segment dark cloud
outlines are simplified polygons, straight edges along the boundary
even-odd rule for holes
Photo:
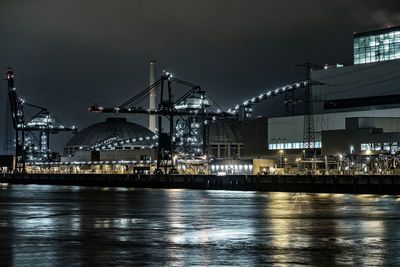
[[[158,72],[165,68],[174,72],[178,77],[201,85],[222,107],[227,107],[250,95],[256,94],[265,89],[303,78],[304,72],[296,64],[309,61],[319,64],[340,62],[346,64],[352,64],[352,32],[372,29],[400,24],[399,16],[400,6],[399,1],[380,1],[358,0],[323,1],[313,0],[304,1],[286,0],[276,1],[230,0],[208,1],[64,1],[2,1],[0,5],[0,33],[2,37],[0,44],[0,67],[4,70],[7,65],[14,65],[16,69],[18,92],[30,102],[49,107],[64,123],[75,123],[81,128],[104,118],[87,112],[87,107],[92,103],[102,103],[118,105],[144,88],[148,82],[147,64],[152,58],[158,61]],[[278,100],[256,107],[266,113],[276,109],[283,101]],[[52,90],[29,86],[26,83],[35,84]],[[5,86],[0,101],[5,102]],[[134,120],[144,123],[143,117]]]

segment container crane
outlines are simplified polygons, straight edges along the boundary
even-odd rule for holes
[[[70,131],[76,133],[78,129],[74,126],[69,127],[65,126],[58,120],[45,108],[33,104],[27,103],[17,95],[14,78],[14,74],[12,69],[10,66],[7,73],[8,89],[8,95],[13,125],[15,132],[15,151],[16,163],[15,172],[25,172],[25,165],[27,160],[44,161],[50,161],[50,145],[49,138],[50,134],[55,134],[61,132],[66,132]],[[39,146],[37,147],[29,148],[26,141],[27,133],[34,136],[34,132],[39,132]],[[37,109],[41,110],[30,119],[26,121],[24,111],[25,106]]]

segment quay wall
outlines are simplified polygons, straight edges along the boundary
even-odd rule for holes
[[[336,176],[332,175],[320,176],[290,175],[228,175],[224,176],[208,175],[150,175],[128,174],[0,174],[0,183],[21,184],[73,185],[84,186],[121,187],[156,188],[180,188],[214,190],[233,190],[254,191],[277,192],[332,193],[367,194],[377,194],[400,195],[400,176],[394,175],[340,175]]]

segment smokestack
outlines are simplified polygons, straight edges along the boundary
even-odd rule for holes
[[[154,60],[153,59],[150,63],[150,86],[154,84],[156,81],[156,61]],[[152,88],[149,93],[149,108],[150,110],[154,110],[156,108],[155,103],[156,98],[155,91],[156,88]],[[155,115],[149,115],[149,130],[152,130],[150,131],[155,132],[156,130],[156,119]]]

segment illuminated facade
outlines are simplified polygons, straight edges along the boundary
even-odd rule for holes
[[[400,26],[396,27],[361,33],[354,34],[354,65],[369,63],[400,59]]]
[[[291,149],[303,149],[304,147],[303,142],[293,142],[291,143],[274,143],[268,144],[268,149],[271,150]],[[316,141],[315,144],[315,148],[320,148],[322,147],[322,143],[318,141]]]

